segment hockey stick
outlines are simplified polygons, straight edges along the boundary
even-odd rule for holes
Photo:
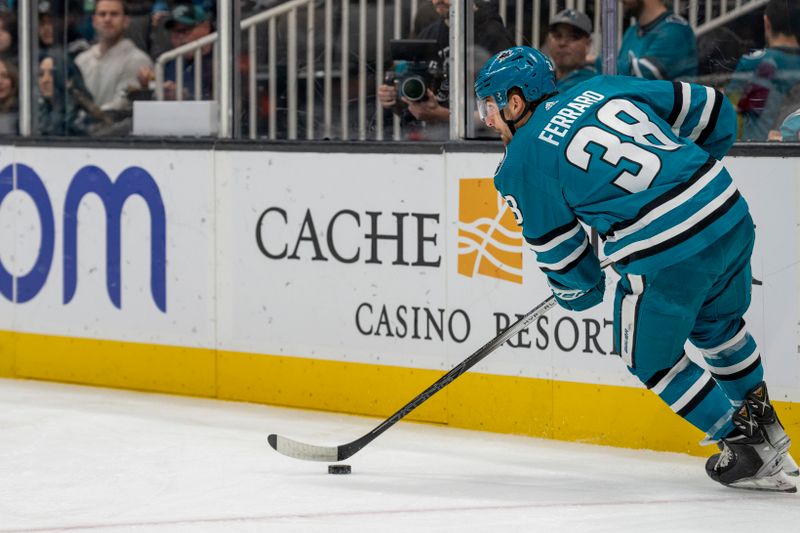
[[[355,454],[435,394],[497,349],[504,343],[556,305],[555,297],[551,295],[546,299],[448,372],[392,415],[365,435],[349,443],[337,446],[318,446],[304,443],[274,434],[268,435],[268,441],[272,448],[284,455],[303,460],[330,462],[343,461]],[[601,268],[607,266],[611,262],[603,261]]]

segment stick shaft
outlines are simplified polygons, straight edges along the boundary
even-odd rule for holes
[[[353,442],[339,447],[339,460],[343,460],[351,456],[398,422],[431,397],[497,349],[504,343],[556,305],[555,297],[550,296],[479,349],[436,381],[430,386],[367,434]]]
[[[273,434],[268,437],[269,443],[276,451],[295,458],[331,462],[335,457],[339,462],[352,456],[406,416],[416,408],[497,349],[556,305],[555,297],[551,295],[464,360],[365,435],[349,443],[333,447],[314,446],[289,439]],[[601,262],[601,268],[607,267],[611,262],[607,260]]]
[[[350,443],[339,447],[339,460],[343,460],[351,456],[398,422],[439,391],[493,352],[508,340],[556,305],[555,297],[551,295],[471,355],[440,378],[434,383],[364,436]],[[606,259],[600,265],[602,269],[610,265],[610,261]]]

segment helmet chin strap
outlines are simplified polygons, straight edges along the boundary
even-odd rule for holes
[[[558,93],[549,93],[532,102],[528,102],[524,112],[516,119],[507,119],[505,115],[505,108],[500,110],[500,115],[502,119],[508,126],[513,137],[517,130],[517,125],[527,117],[530,112],[531,116],[541,102],[553,96]]]
[[[526,107],[523,113],[516,119],[510,119],[506,118],[505,113],[505,108],[500,110],[500,115],[502,119],[508,126],[513,137],[516,132],[517,128],[516,129],[517,124],[526,118],[528,114],[533,112],[535,108],[535,102],[529,102]]]

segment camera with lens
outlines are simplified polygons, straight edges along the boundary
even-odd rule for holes
[[[398,104],[402,104],[402,97],[414,102],[426,100],[427,92],[438,79],[439,75],[437,63],[437,48],[435,40],[404,39],[404,40],[390,40],[390,53],[393,60],[393,70],[387,73],[386,83],[395,85],[397,89],[397,98]]]

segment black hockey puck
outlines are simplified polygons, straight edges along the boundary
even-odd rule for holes
[[[336,464],[328,466],[328,474],[351,474],[351,466],[344,464]]]

